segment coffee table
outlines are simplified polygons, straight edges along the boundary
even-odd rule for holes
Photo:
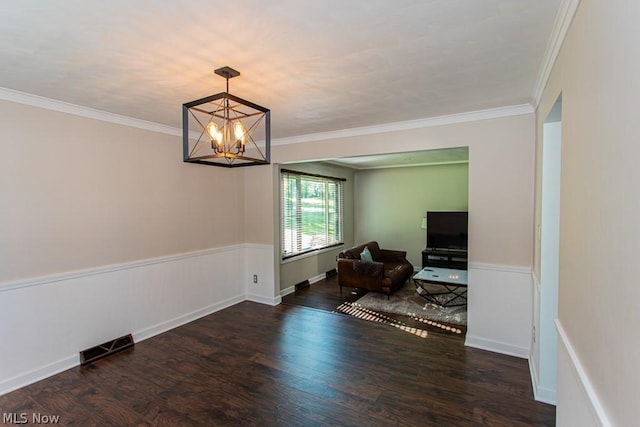
[[[416,286],[418,293],[428,301],[443,307],[454,307],[467,305],[467,270],[462,270],[432,267],[425,267],[413,276],[413,280]]]

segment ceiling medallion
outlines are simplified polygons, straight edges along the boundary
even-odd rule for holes
[[[270,110],[229,93],[229,79],[239,76],[239,72],[227,66],[215,70],[216,74],[226,79],[226,91],[184,104],[182,109],[183,123],[183,160],[187,162],[226,167],[234,167],[270,164]]]

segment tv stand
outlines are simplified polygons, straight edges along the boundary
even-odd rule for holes
[[[467,250],[444,249],[434,248],[427,248],[422,251],[422,267],[434,267],[454,269],[467,270],[468,254]]]

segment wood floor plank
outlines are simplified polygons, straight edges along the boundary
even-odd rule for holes
[[[554,407],[533,401],[527,361],[466,347],[460,337],[434,333],[421,338],[383,324],[368,322],[336,313],[285,304],[274,307],[244,302],[137,344],[132,348],[83,367],[77,367],[0,397],[0,407],[4,411],[60,415],[62,425],[140,425],[309,426],[416,425],[555,425]]]

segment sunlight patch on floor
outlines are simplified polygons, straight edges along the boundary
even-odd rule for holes
[[[427,338],[428,332],[425,330],[419,328],[411,327],[395,319],[389,317],[385,315],[363,307],[358,305],[357,303],[352,303],[346,302],[337,307],[338,311],[366,321],[376,322],[386,324],[397,328],[403,331],[422,338]]]

